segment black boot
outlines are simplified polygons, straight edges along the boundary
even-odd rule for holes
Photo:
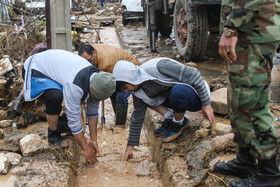
[[[61,133],[66,133],[68,135],[72,135],[72,133],[68,125],[68,121],[66,115],[66,114],[61,115],[63,116],[59,116],[59,118],[57,126],[57,131],[59,131]]]
[[[61,133],[57,130],[51,130],[49,127],[48,130],[48,143],[55,146],[67,147],[67,144],[65,140],[61,135]]]
[[[226,163],[222,162],[219,162],[214,165],[214,170],[225,175],[232,175],[244,178],[248,177],[254,173],[257,164],[255,158],[250,154],[249,149],[250,148],[240,148],[236,158]]]
[[[245,179],[232,181],[229,186],[232,187],[280,187],[280,174],[276,160],[276,156],[275,155],[272,159],[263,161],[259,160],[259,163],[257,171],[250,177]]]
[[[127,117],[128,104],[116,104],[116,125],[125,125]]]

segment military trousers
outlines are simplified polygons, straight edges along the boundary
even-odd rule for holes
[[[228,63],[229,78],[230,82],[228,92],[228,101],[230,108],[232,129],[235,135],[234,141],[240,148],[249,148],[252,155],[256,158],[262,160],[266,160],[272,158],[276,154],[279,143],[279,139],[275,136],[272,113],[269,109],[270,93],[269,86],[271,79],[271,72],[273,65],[272,59],[280,42],[276,42],[253,44],[244,44],[238,43],[236,47],[237,60],[233,63]]]

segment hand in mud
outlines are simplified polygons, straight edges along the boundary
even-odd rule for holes
[[[202,107],[203,115],[204,119],[207,115],[207,117],[211,124],[213,124],[215,116],[214,115],[213,110],[210,104],[207,105]]]
[[[134,146],[127,146],[126,149],[124,156],[124,160],[126,161],[133,158],[133,152]]]
[[[219,52],[220,56],[229,62],[232,63],[235,61],[236,61],[237,58],[235,50],[235,47],[238,39],[237,36],[232,37],[228,38],[223,35],[225,34],[223,34],[220,40],[219,45]]]
[[[85,164],[91,167],[93,167],[96,162],[97,162],[96,153],[92,147],[88,146],[88,147],[83,149],[84,154],[86,162]]]
[[[91,140],[89,142],[90,147],[93,148],[96,153],[99,154],[99,150],[97,141]]]

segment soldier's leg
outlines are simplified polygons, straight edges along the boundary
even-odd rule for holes
[[[278,41],[274,43],[243,45],[238,46],[240,50],[237,50],[238,59],[236,63],[229,65],[229,71],[232,90],[232,99],[231,103],[232,109],[232,116],[231,120],[235,135],[235,141],[241,147],[249,146],[251,154],[252,154],[259,159],[270,159],[277,153],[275,153],[278,143],[278,141],[274,133],[272,113],[269,110],[269,84],[271,80],[272,58],[275,53]]]
[[[259,167],[255,174],[246,179],[234,181],[230,182],[230,186],[246,187],[247,186],[269,186],[273,187],[280,186],[280,173],[276,161],[276,153],[279,143],[277,138],[274,133],[273,119],[269,107],[269,84],[271,79],[272,59],[273,55],[274,55],[279,42],[272,42],[274,43],[256,44],[248,45],[248,59],[247,72],[236,75],[231,72],[232,93],[236,103],[232,102],[234,106],[233,109],[238,111],[234,112],[233,110],[233,119],[241,139],[250,149],[250,153],[255,156],[258,160]]]

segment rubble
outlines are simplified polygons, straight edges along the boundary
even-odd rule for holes
[[[212,126],[209,120],[207,119],[209,118],[205,118],[201,121],[200,126],[203,128],[210,129]]]
[[[221,123],[217,123],[214,125],[214,129],[217,135],[222,135],[227,134],[232,132],[232,128],[231,125]]]
[[[8,127],[12,125],[12,120],[1,120],[0,123],[0,128],[4,128]]]
[[[211,98],[210,96],[212,103],[211,101],[211,105],[214,111],[214,113],[225,115],[228,115],[228,111],[227,98],[227,88],[222,88],[220,89],[215,91],[211,93]]]
[[[210,129],[202,128],[200,129],[195,132],[195,136],[198,138],[200,138],[207,137],[209,133],[211,130]]]
[[[226,149],[234,146],[233,141],[234,135],[233,133],[229,133],[229,134],[218,136],[217,136],[211,140],[211,144],[214,150],[218,152],[223,151],[227,150]]]
[[[7,154],[1,153],[0,154],[0,174],[7,174],[10,168],[10,163],[6,155]]]
[[[41,137],[39,135],[31,134],[26,136],[20,140],[20,148],[23,155],[24,156],[32,155],[33,154],[41,151],[42,149],[43,151],[43,146]]]
[[[22,156],[20,154],[11,152],[7,152],[9,153],[6,153],[6,155],[8,159],[12,166],[13,165],[14,167],[14,165],[18,165],[20,162],[22,158]]]
[[[4,55],[2,59],[0,61],[0,76],[6,75],[5,74],[13,69],[13,67],[10,59],[8,55]]]

